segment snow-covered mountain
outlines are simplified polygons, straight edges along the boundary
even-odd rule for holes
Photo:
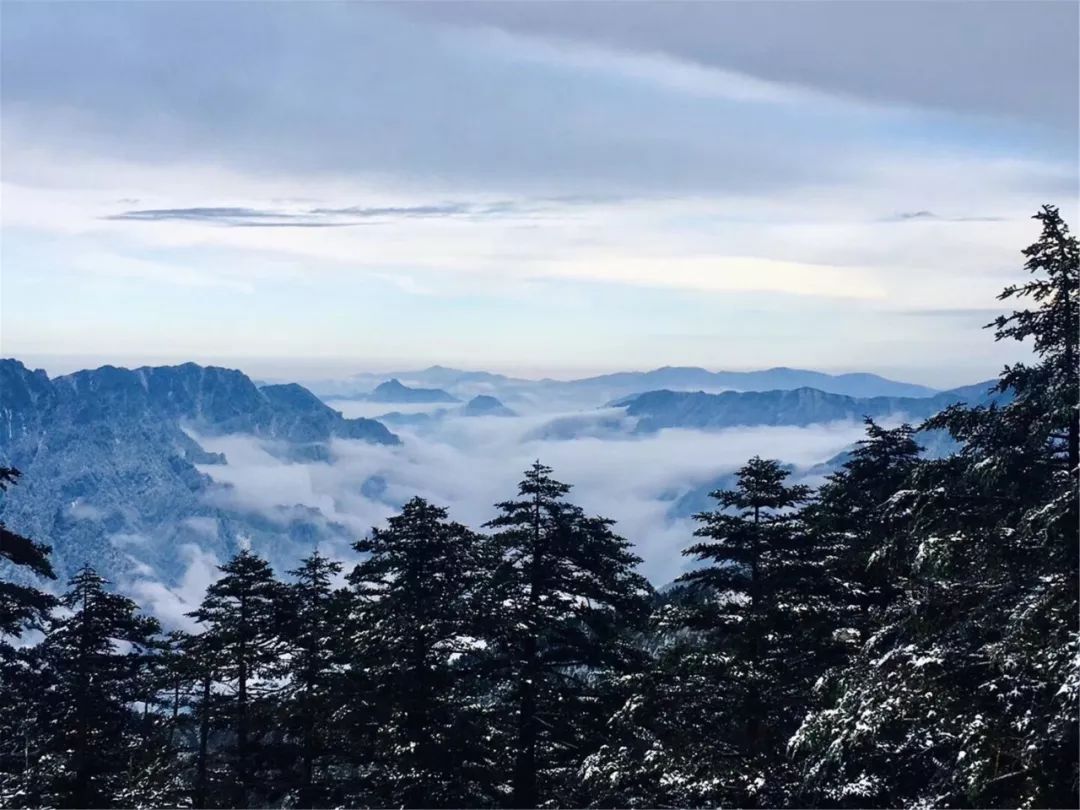
[[[51,379],[42,371],[32,371],[16,360],[0,360],[0,462],[23,471],[19,485],[10,489],[0,505],[0,518],[15,530],[53,546],[53,562],[61,579],[87,561],[109,576],[120,579],[150,572],[168,583],[181,575],[195,553],[212,553],[224,560],[246,538],[256,539],[267,552],[348,534],[315,510],[303,507],[281,508],[276,515],[239,510],[219,496],[225,487],[200,470],[229,462],[221,453],[206,452],[198,437],[240,434],[256,438],[264,449],[283,460],[329,460],[331,439],[344,438],[385,445],[398,444],[398,438],[379,422],[369,419],[347,419],[299,385],[258,386],[240,371],[190,364],[129,370],[108,366]]]
[[[953,401],[985,398],[987,384],[927,396],[854,397],[810,389],[710,393],[664,390],[633,394],[601,408],[597,398],[654,379],[689,382],[710,371],[675,369],[578,381],[518,381],[478,372],[455,381],[453,370],[439,368],[432,378],[450,386],[515,386],[524,407],[511,409],[492,394],[475,394],[466,403],[407,403],[396,407],[364,398],[339,404],[347,414],[370,418],[347,418],[305,387],[291,383],[258,385],[239,371],[190,364],[129,370],[110,366],[53,378],[13,360],[0,361],[0,463],[21,468],[24,478],[0,500],[0,517],[18,531],[54,546],[54,560],[61,579],[88,561],[122,585],[138,578],[171,587],[187,575],[194,560],[225,560],[246,540],[285,570],[318,541],[344,551],[348,544],[419,491],[479,526],[521,469],[537,456],[552,461],[590,507],[625,521],[624,530],[642,544],[650,564],[666,572],[666,552],[655,550],[673,530],[663,521],[684,519],[729,472],[752,452],[772,453],[806,472],[860,436],[858,422],[865,415],[921,420]],[[637,492],[639,507],[624,516],[620,510],[625,489]],[[806,431],[776,439],[769,431],[807,427]]]

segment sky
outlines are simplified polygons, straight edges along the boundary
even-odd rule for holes
[[[1038,235],[1030,214],[1049,201],[1075,223],[1077,208],[1078,4],[1070,2],[904,2],[832,3],[3,3],[0,12],[0,352],[57,373],[104,363],[215,362],[263,375],[319,375],[443,364],[539,377],[674,365],[740,370],[785,365],[832,371],[862,370],[943,387],[987,378],[1021,354],[979,328],[1000,311],[996,293],[1022,275],[1021,249]]]

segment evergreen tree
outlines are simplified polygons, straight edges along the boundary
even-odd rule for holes
[[[197,690],[200,660],[193,643],[196,638],[183,631],[171,631],[159,645],[158,654],[151,660],[147,690],[150,694],[146,704],[153,709],[143,714],[144,733],[153,731],[156,744],[147,744],[140,795],[132,797],[131,803],[146,806],[193,806],[192,776],[198,716]]]
[[[234,790],[234,773],[214,755],[211,745],[218,749],[225,744],[225,735],[221,733],[231,727],[229,697],[216,688],[223,665],[221,643],[223,638],[207,633],[196,635],[185,634],[176,641],[180,654],[173,675],[179,682],[180,688],[186,699],[188,717],[184,725],[190,727],[189,753],[186,758],[192,808],[203,808],[215,806],[211,798],[223,798],[226,791]]]
[[[1077,806],[1077,719],[1080,679],[1077,652],[1077,586],[1076,407],[1079,397],[1076,347],[1080,269],[1077,244],[1052,206],[1035,216],[1044,226],[1040,239],[1025,251],[1031,283],[1006,289],[1001,298],[1030,297],[1035,306],[992,322],[998,339],[1032,339],[1036,363],[1006,367],[997,386],[1014,397],[1004,407],[952,407],[928,422],[928,427],[948,430],[963,446],[955,457],[918,463],[890,505],[909,528],[904,593],[847,668],[837,674],[826,707],[809,715],[792,746],[803,758],[806,786],[819,800],[863,806],[884,803],[992,806]]]
[[[818,583],[830,587],[834,610],[830,618],[837,632],[845,634],[845,641],[862,643],[880,622],[881,613],[900,593],[910,556],[905,540],[908,534],[903,515],[892,509],[890,500],[901,489],[916,465],[921,449],[914,439],[914,429],[905,423],[894,429],[883,428],[868,418],[866,423],[866,438],[857,443],[839,471],[829,476],[801,514],[807,530],[827,558],[829,582]]]
[[[234,807],[245,807],[267,801],[274,788],[264,773],[259,781],[260,791],[256,791],[255,773],[261,762],[256,759],[264,748],[271,730],[268,719],[266,678],[275,674],[280,664],[281,649],[280,632],[283,590],[266,561],[245,548],[220,569],[224,576],[209,587],[200,608],[188,614],[204,627],[203,651],[213,655],[215,678],[229,690],[231,698],[219,702],[231,728],[233,741],[229,755],[232,773],[231,793]]]
[[[686,584],[673,586],[656,596],[649,628],[640,641],[646,660],[641,667],[608,681],[608,691],[615,705],[597,748],[585,761],[581,774],[590,807],[690,807],[730,805],[736,801],[730,778],[732,761],[742,756],[733,743],[734,736],[722,723],[732,724],[730,693],[722,687],[726,661],[707,625],[699,630],[687,629],[689,615],[700,615],[717,602],[709,588]]]
[[[52,595],[30,586],[9,581],[0,581],[0,656],[5,655],[8,648],[5,636],[18,637],[25,627],[41,628],[57,600]],[[11,531],[0,521],[0,560],[9,566],[27,569],[31,574],[48,579],[56,578],[48,558],[50,547],[36,542]],[[14,468],[0,467],[0,491],[6,491],[9,486],[17,483],[20,472]]]
[[[26,786],[29,747],[34,736],[33,714],[27,711],[27,706],[33,706],[41,697],[43,685],[38,657],[33,650],[21,649],[10,642],[19,640],[26,629],[42,630],[46,625],[50,612],[59,602],[53,595],[26,583],[35,577],[56,579],[48,557],[50,548],[11,531],[0,521],[0,566],[13,572],[21,570],[27,574],[23,582],[0,580],[0,805],[14,805],[22,800],[18,797]],[[15,468],[0,467],[0,492],[6,492],[7,487],[16,483],[20,474]]]
[[[606,717],[597,695],[605,675],[629,669],[636,664],[636,651],[628,631],[641,626],[646,618],[651,587],[634,569],[641,560],[631,552],[629,542],[612,531],[613,520],[590,516],[564,499],[570,487],[551,478],[551,469],[537,462],[526,472],[515,499],[497,504],[500,514],[490,522],[502,558],[493,583],[501,609],[492,651],[509,688],[503,697],[511,708],[513,749],[511,801],[516,808],[554,802],[574,804],[579,772]]]
[[[490,555],[484,538],[448,518],[447,511],[417,497],[409,501],[384,529],[374,528],[369,537],[354,544],[357,551],[370,555],[348,576],[356,595],[356,646],[368,667],[378,719],[373,764],[379,774],[374,785],[376,803],[409,807],[473,806],[490,801],[490,786],[486,783],[493,768],[486,749],[476,687],[483,683],[470,673],[470,659],[484,648],[479,612],[482,582],[489,574]]]
[[[334,587],[334,579],[342,570],[341,564],[325,557],[316,550],[290,573],[294,580],[287,588],[287,614],[283,627],[283,673],[286,683],[280,709],[283,730],[295,743],[300,771],[293,780],[296,786],[289,790],[291,806],[306,807],[330,806],[336,799],[332,785],[327,783],[326,767],[335,743],[341,744],[333,729],[336,712],[344,698],[343,672],[347,656],[345,645],[348,604],[345,592]]]
[[[707,647],[703,674],[727,694],[727,708],[717,720],[724,753],[735,753],[716,765],[719,773],[728,773],[732,798],[738,805],[777,802],[787,788],[781,767],[783,747],[801,715],[809,689],[820,666],[821,633],[816,633],[822,597],[823,562],[801,526],[796,508],[809,496],[806,486],[786,484],[789,473],[776,461],[754,457],[738,471],[736,489],[712,493],[720,508],[695,516],[701,525],[694,534],[705,539],[683,551],[707,564],[683,575],[679,580],[706,590],[683,614],[688,629],[702,634]]]
[[[141,793],[139,769],[148,747],[158,746],[160,740],[141,732],[140,717],[146,710],[147,671],[157,644],[158,624],[154,619],[140,615],[133,601],[105,589],[105,581],[88,565],[73,577],[60,603],[69,613],[51,619],[40,653],[47,690],[34,707],[39,735],[33,753],[27,756],[35,800],[25,803],[65,807],[101,807],[126,805]]]

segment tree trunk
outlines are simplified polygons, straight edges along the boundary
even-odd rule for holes
[[[90,678],[88,661],[89,649],[88,629],[90,618],[90,603],[88,597],[88,589],[83,585],[82,620],[80,630],[80,642],[76,696],[76,741],[74,754],[75,776],[71,807],[91,807],[94,803],[89,795],[89,765],[87,761],[88,733],[86,713],[89,697],[86,693],[86,686]]]
[[[537,635],[538,631],[539,609],[540,570],[544,559],[541,551],[542,531],[540,507],[540,493],[538,489],[534,497],[533,532],[530,579],[528,630],[525,637],[523,663],[519,687],[518,741],[513,786],[513,804],[515,808],[534,808],[538,802],[536,750],[537,746],[537,681],[539,676]]]
[[[537,742],[536,665],[536,638],[531,633],[526,640],[526,662],[519,687],[519,708],[518,741],[513,788],[513,807],[518,808],[535,808],[538,800],[537,787],[536,746]]]
[[[241,593],[240,600],[238,666],[237,719],[236,723],[237,737],[237,752],[236,772],[237,780],[234,807],[243,808],[247,806],[247,798],[249,775],[248,750],[247,688],[248,670],[246,636],[248,629],[246,594]]]
[[[762,630],[760,613],[762,596],[761,585],[760,557],[761,553],[759,532],[760,522],[760,507],[754,506],[754,524],[751,554],[751,611],[751,658],[753,674],[748,685],[746,716],[747,749],[751,758],[755,760],[762,749],[761,695],[760,684],[761,640]]]
[[[212,674],[208,672],[203,679],[203,683],[197,764],[196,787],[193,804],[195,808],[204,808],[206,804],[207,772],[208,741],[210,721],[210,709]]]

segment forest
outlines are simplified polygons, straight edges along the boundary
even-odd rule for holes
[[[1032,360],[1004,367],[996,384],[1005,404],[950,407],[922,425],[883,426],[872,421],[842,467],[815,490],[793,483],[780,461],[751,457],[685,541],[686,574],[657,591],[637,571],[638,558],[613,521],[575,507],[570,487],[538,460],[483,527],[463,526],[439,506],[417,497],[354,546],[360,560],[351,570],[315,550],[292,571],[278,572],[250,548],[230,558],[192,616],[198,633],[169,632],[87,565],[63,587],[53,587],[48,541],[2,529],[0,596],[0,807],[1077,807],[1080,692],[1078,545],[1080,246],[1053,205],[1037,212],[1042,236],[1023,251],[1026,275],[1000,293],[1004,313],[987,326],[995,340],[1026,342]],[[940,459],[920,454],[923,429],[949,432],[960,449]],[[0,485],[18,486],[18,470],[3,468]]]

